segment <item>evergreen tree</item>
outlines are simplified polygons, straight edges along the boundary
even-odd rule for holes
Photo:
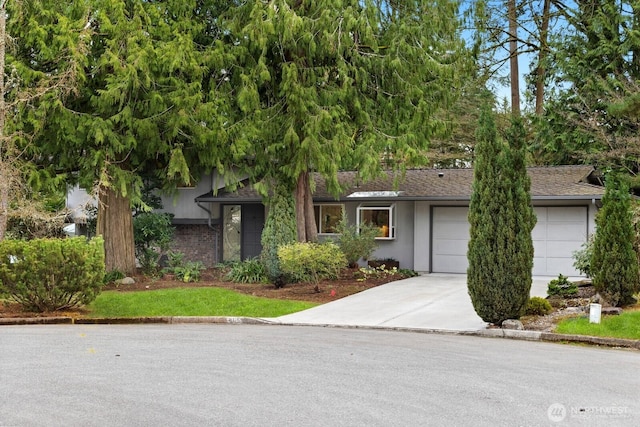
[[[249,159],[246,170],[255,183],[265,178],[295,183],[298,240],[316,240],[316,227],[313,213],[311,172],[317,172],[325,177],[329,191],[339,194],[338,171],[347,168],[357,170],[363,179],[368,179],[381,172],[381,159],[386,158],[390,167],[400,169],[411,164],[424,162],[423,152],[431,138],[446,130],[446,124],[435,114],[453,100],[460,87],[462,71],[468,60],[459,31],[456,2],[448,0],[412,1],[310,0],[306,1],[275,0],[268,2],[249,1],[232,8],[220,19],[224,26],[233,63],[227,67],[233,101],[240,114],[242,125],[230,129],[230,150]],[[269,188],[258,186],[263,195],[267,195]]]
[[[295,210],[291,187],[281,184],[274,185],[274,191],[269,200],[267,217],[263,231],[261,240],[263,248],[262,253],[262,259],[265,265],[268,277],[277,287],[285,285],[285,279],[281,270],[278,255],[278,247],[295,242],[297,239],[295,218],[294,211]]]
[[[633,247],[633,242],[635,238],[631,214],[631,198],[627,184],[619,178],[611,174],[606,177],[606,190],[602,200],[603,206],[596,218],[597,227],[593,245],[593,252],[591,260],[591,267],[593,283],[597,291],[604,295],[606,299],[614,305],[627,305],[635,303],[634,293],[640,291],[640,286],[637,257]]]
[[[469,211],[470,233],[469,249],[468,290],[475,310],[484,321],[499,325],[506,319],[520,317],[529,297],[533,256],[531,232],[536,220],[530,202],[529,189],[530,185],[524,162],[523,129],[519,119],[514,119],[508,138],[511,146],[499,141],[492,112],[486,103],[480,116],[477,138],[473,188]]]
[[[63,174],[68,180],[75,180],[86,190],[96,189],[99,202],[97,233],[104,236],[106,269],[131,273],[135,268],[132,208],[141,204],[142,175],[152,175],[161,180],[165,189],[169,190],[178,185],[187,185],[205,169],[211,169],[217,165],[224,146],[225,137],[221,129],[226,109],[217,89],[225,81],[220,72],[224,67],[215,19],[226,2],[211,0],[171,0],[152,2],[144,0],[91,0],[90,27],[92,31],[85,64],[77,70],[83,83],[75,95],[48,108],[46,133],[36,141],[52,165],[53,173]]]

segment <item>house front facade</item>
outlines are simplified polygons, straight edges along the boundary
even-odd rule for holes
[[[417,169],[406,171],[405,176],[396,180],[390,175],[362,184],[354,172],[340,172],[339,177],[345,191],[337,198],[328,193],[322,177],[315,175],[314,205],[320,239],[335,237],[335,226],[344,213],[351,224],[366,222],[379,227],[378,246],[373,256],[378,259],[392,258],[400,262],[400,267],[423,272],[466,273],[469,226],[467,218],[473,175],[473,169]],[[196,188],[181,190],[177,199],[164,200],[165,210],[173,214],[176,227],[175,249],[183,251],[189,259],[200,260],[209,266],[225,261],[239,260],[259,256],[261,249],[260,238],[266,214],[262,199],[249,185],[231,192],[215,185],[216,180],[206,177]],[[538,220],[532,234],[534,245],[534,274],[539,276],[580,275],[573,267],[572,253],[579,248],[595,230],[595,216],[604,192],[602,186],[594,184],[594,169],[589,166],[530,167],[532,204]]]

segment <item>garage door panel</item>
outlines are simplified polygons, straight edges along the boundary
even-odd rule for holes
[[[454,223],[448,222],[440,222],[437,227],[434,231],[434,239],[449,239],[464,240],[468,240],[469,236],[469,227],[468,223],[464,222],[458,222]]]
[[[440,255],[455,255],[466,256],[467,251],[468,247],[468,240],[436,240],[435,242],[437,249],[438,247],[437,254]]]
[[[571,223],[567,222],[562,224],[554,223],[547,223],[547,240],[556,240],[560,241],[567,240],[575,240],[579,239],[583,240],[586,234],[586,223],[573,222]]]
[[[582,216],[586,215],[585,207],[549,207],[547,212],[547,220],[551,222],[553,221],[568,222],[574,222]]]
[[[533,207],[537,217],[537,223],[532,232],[532,237],[534,249],[534,261],[533,274],[556,276],[561,273],[567,275],[576,275],[580,274],[573,268],[572,253],[579,248],[586,239],[587,229],[587,207],[583,206],[575,207]],[[469,227],[467,220],[468,207],[434,207],[432,214],[432,272],[466,273],[468,262],[466,255],[468,247]]]
[[[556,241],[547,243],[546,256],[553,258],[571,258],[572,253],[580,248],[580,242],[572,241]]]

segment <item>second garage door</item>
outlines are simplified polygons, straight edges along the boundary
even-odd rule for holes
[[[587,206],[576,206],[572,207],[534,207],[538,221],[532,233],[534,248],[534,262],[533,275],[556,276],[561,273],[567,275],[580,275],[572,266],[573,262],[572,253],[580,247],[587,237]],[[434,207],[432,213],[432,223],[431,268],[432,272],[455,273],[466,273],[468,262],[466,256],[469,238],[468,207]]]

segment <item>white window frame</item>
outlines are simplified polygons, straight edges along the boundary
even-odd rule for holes
[[[389,233],[387,237],[381,236],[376,237],[376,240],[393,240],[396,238],[395,209],[395,202],[390,204],[382,204],[370,205],[362,204],[357,207],[357,226],[359,230],[360,228],[362,212],[367,211],[388,211],[388,215],[389,221],[387,225],[389,228]]]
[[[338,235],[338,233],[328,232],[324,232],[322,229],[322,213],[323,207],[340,207],[342,212],[343,218],[345,214],[345,205],[338,203],[320,203],[318,204],[314,204],[314,212],[316,207],[319,208],[318,220],[316,226],[317,224],[318,235]]]

